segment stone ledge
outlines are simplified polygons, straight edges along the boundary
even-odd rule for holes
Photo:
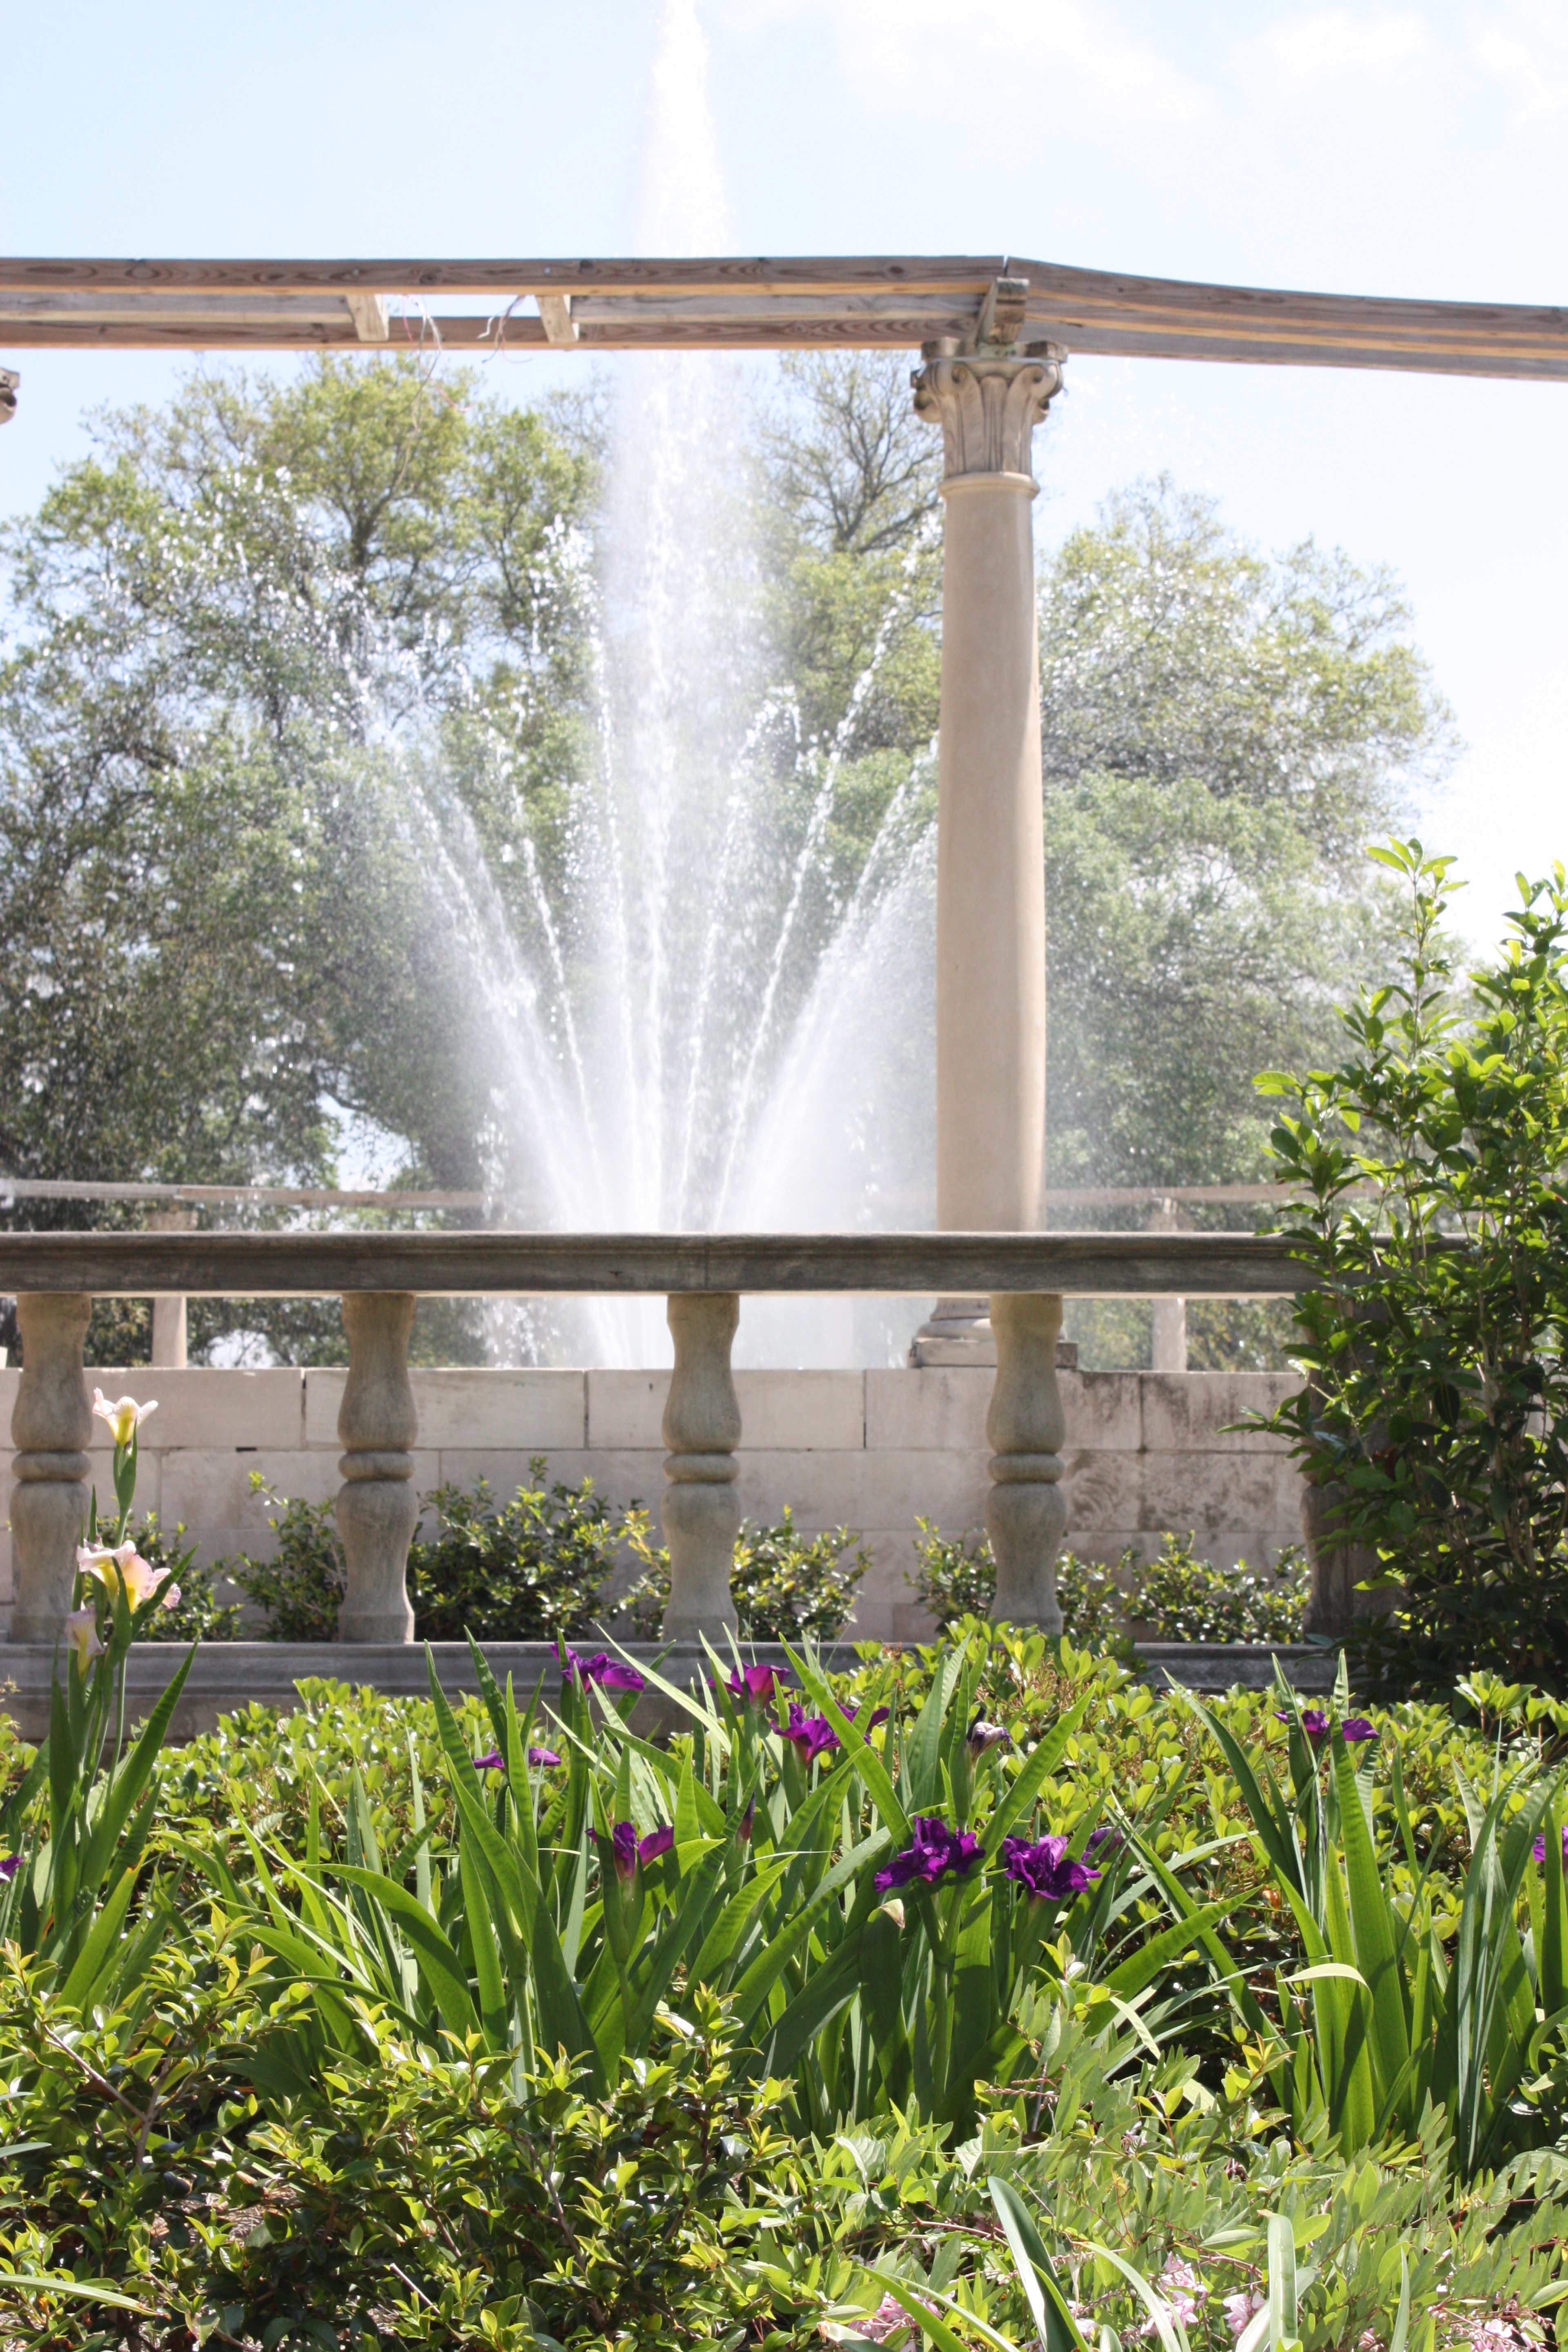
[[[289,1706],[300,1679],[325,1678],[371,1686],[393,1696],[427,1696],[425,1645],[214,1642],[199,1650],[174,1719],[172,1737],[181,1740],[212,1729],[218,1717],[249,1705]],[[1203,1691],[1269,1687],[1276,1656],[1295,1687],[1315,1694],[1331,1689],[1336,1664],[1333,1653],[1313,1644],[1281,1644],[1276,1651],[1248,1644],[1150,1643],[1136,1651],[1158,1689],[1169,1679]],[[8,1645],[0,1655],[0,1703],[24,1738],[37,1741],[47,1727],[55,1652],[40,1645]],[[550,1643],[497,1643],[484,1652],[500,1682],[511,1674],[520,1699],[541,1684],[547,1704],[559,1689],[556,1653]],[[173,1675],[185,1652],[177,1643],[142,1643],[132,1649],[127,1681],[127,1719],[142,1721]],[[700,1644],[625,1644],[629,1654],[680,1688],[689,1686],[708,1664]],[[467,1643],[432,1644],[437,1675],[447,1693],[477,1691],[478,1684]],[[679,1711],[655,1693],[638,1710],[638,1729],[674,1725]],[[747,1654],[782,1664],[784,1653],[773,1644],[744,1645]],[[852,1645],[847,1642],[824,1655],[841,1670],[853,1663]],[[727,1642],[714,1644],[725,1655]]]

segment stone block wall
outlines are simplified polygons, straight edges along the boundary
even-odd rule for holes
[[[775,1519],[787,1503],[808,1532],[846,1524],[860,1534],[875,1562],[863,1588],[856,1631],[867,1636],[912,1635],[923,1628],[906,1584],[917,1516],[954,1535],[981,1525],[987,1485],[984,1424],[993,1375],[977,1368],[740,1372],[735,1375],[743,1423],[738,1491],[749,1519]],[[1068,1542],[1082,1555],[1114,1561],[1129,1545],[1152,1555],[1165,1529],[1194,1530],[1210,1558],[1259,1561],[1300,1538],[1300,1478],[1275,1441],[1225,1430],[1246,1412],[1271,1409],[1294,1387],[1293,1374],[1066,1372]],[[144,1425],[138,1503],[197,1539],[202,1559],[271,1548],[265,1506],[248,1488],[254,1472],[280,1492],[320,1502],[339,1486],[336,1421],[346,1374],[341,1370],[157,1370],[89,1372],[108,1394],[156,1395],[160,1409]],[[667,1371],[447,1370],[413,1372],[420,1424],[414,1475],[420,1490],[484,1477],[503,1496],[527,1476],[531,1456],[546,1455],[551,1477],[574,1483],[588,1474],[618,1506],[640,1499],[656,1516],[663,1486],[661,1425]],[[110,1502],[108,1430],[95,1422],[100,1505]],[[11,1566],[8,1524],[0,1534],[0,1609],[9,1614]],[[0,1370],[0,1432],[7,1432],[19,1372]],[[10,1457],[0,1453],[0,1487],[8,1521]]]

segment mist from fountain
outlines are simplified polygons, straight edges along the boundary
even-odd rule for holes
[[[430,885],[471,971],[467,1047],[485,1070],[492,1117],[484,1151],[508,1222],[570,1230],[837,1230],[929,1225],[934,1213],[934,864],[932,844],[910,792],[896,798],[858,876],[841,877],[831,834],[841,769],[879,648],[831,740],[813,742],[767,684],[762,566],[749,528],[746,429],[753,381],[742,363],[708,355],[639,354],[616,365],[605,527],[597,551],[581,551],[584,594],[596,614],[597,755],[573,788],[565,870],[547,885],[531,846],[523,848],[530,920],[515,925],[458,795],[426,761],[404,763]],[[706,52],[691,0],[665,0],[653,69],[640,243],[645,253],[716,253],[729,244],[722,188],[706,98]],[[735,1360],[784,1366],[899,1361],[925,1302],[746,1300]],[[558,1303],[498,1318],[491,1333],[496,1359],[653,1366],[670,1360],[662,1299]]]

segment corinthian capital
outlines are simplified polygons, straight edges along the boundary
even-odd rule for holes
[[[1030,477],[1032,434],[1061,385],[1064,348],[1049,343],[1026,355],[1016,357],[934,357],[912,375],[916,413],[944,434],[945,478],[999,474]]]

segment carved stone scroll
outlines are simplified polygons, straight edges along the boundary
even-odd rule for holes
[[[14,1456],[11,1514],[16,1582],[10,1632],[12,1643],[54,1645],[71,1606],[76,1548],[84,1537],[89,1494],[91,1414],[81,1355],[92,1307],[90,1295],[60,1292],[18,1295],[16,1312],[23,1349],[23,1368],[12,1416]]]
[[[336,1502],[336,1517],[347,1565],[347,1589],[339,1617],[338,1640],[348,1643],[410,1643],[414,1619],[405,1587],[408,1546],[418,1517],[418,1499],[412,1483],[417,1414],[408,1374],[408,1346],[416,1302],[414,1293],[364,1292],[343,1295],[341,1307],[350,1348],[350,1370],[337,1423],[344,1451],[339,1465],[344,1482]]]
[[[661,1522],[670,1555],[671,1590],[662,1630],[666,1638],[692,1639],[701,1631],[712,1638],[738,1624],[730,1589],[734,1546],[741,1522],[734,1454],[742,1428],[731,1368],[731,1348],[739,1321],[739,1296],[733,1293],[671,1294],[667,1315],[675,1345],[675,1365],[662,1424],[668,1453]]]
[[[1062,1298],[1056,1294],[993,1294],[990,1317],[997,1350],[997,1367],[986,1429],[992,1454],[985,1522],[997,1570],[994,1618],[1059,1634],[1063,1620],[1056,1593],[1056,1561],[1066,1527],[1066,1503],[1061,1489],[1065,1415],[1057,1377],[1056,1350],[1062,1318]]]
[[[1032,435],[1061,384],[1065,349],[1053,344],[1030,356],[933,358],[913,374],[916,413],[943,432],[946,481],[975,476],[1007,475],[1032,478]]]

